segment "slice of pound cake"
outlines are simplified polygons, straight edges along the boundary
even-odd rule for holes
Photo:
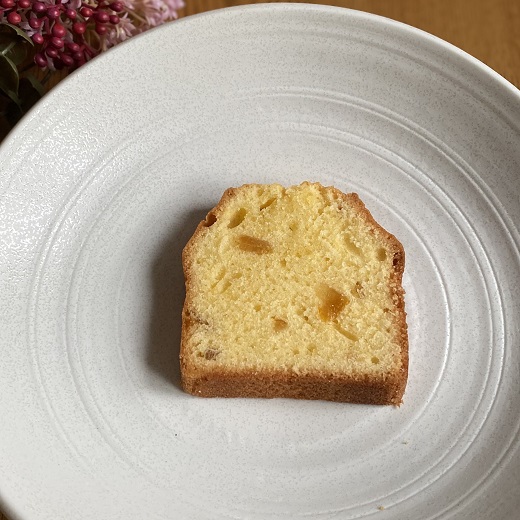
[[[182,340],[180,358],[183,389],[191,394],[207,397],[281,397],[375,404],[400,404],[406,386],[408,366],[408,341],[403,289],[401,284],[404,267],[404,251],[400,241],[377,224],[356,193],[345,194],[334,188],[308,182],[287,189],[279,185],[248,185],[227,190],[219,203],[199,225],[183,252],[183,265],[186,282],[186,298],[183,311]]]

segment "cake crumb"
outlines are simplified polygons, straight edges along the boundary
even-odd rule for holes
[[[386,509],[385,508],[384,506],[378,506],[378,510],[382,511]]]

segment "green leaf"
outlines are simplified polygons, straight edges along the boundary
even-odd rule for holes
[[[6,117],[0,112],[0,142],[6,137],[11,129],[11,125]]]
[[[7,57],[16,65],[23,63],[26,59],[28,55],[28,47],[26,43],[18,38],[15,34],[0,33],[0,54],[1,54]]]
[[[11,97],[9,93],[14,93],[15,95],[18,91],[19,81],[19,76],[18,71],[16,66],[7,56],[0,54],[0,89]]]
[[[6,92],[6,93],[10,100],[15,104],[16,104],[20,111],[22,110],[22,101],[18,95],[17,93],[10,91]]]
[[[35,75],[28,73],[26,74],[25,74],[23,79],[25,79],[29,81],[32,87],[36,90],[40,97],[41,97],[46,93],[46,89],[45,88]]]
[[[6,55],[15,65],[19,65],[23,63],[27,59],[28,53],[28,49],[27,45],[23,44],[22,45],[18,44],[11,48],[11,49]]]
[[[19,104],[11,101],[2,115],[7,123],[12,129],[15,125],[20,119],[23,115],[23,112]]]
[[[1,28],[2,28],[7,28],[15,32],[18,36],[22,38],[33,46],[34,44],[29,36],[20,28],[11,24],[7,23],[2,23]],[[0,32],[6,33],[5,29]]]
[[[3,55],[5,49],[11,45],[16,43],[18,39],[17,35],[11,32],[0,32],[0,51]]]
[[[19,92],[20,107],[23,113],[26,113],[36,102],[40,100],[43,95],[30,78],[27,77],[20,79]]]
[[[17,35],[10,33],[0,33],[0,54],[7,55],[16,44],[18,40]]]

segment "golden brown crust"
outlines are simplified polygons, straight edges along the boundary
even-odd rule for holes
[[[202,370],[190,363],[188,353],[188,342],[191,330],[198,320],[191,314],[193,283],[192,260],[195,246],[222,213],[227,205],[234,197],[237,190],[256,185],[245,185],[240,188],[231,188],[225,191],[220,201],[208,214],[205,220],[198,225],[193,235],[183,250],[182,261],[186,286],[186,297],[183,309],[180,357],[182,386],[185,391],[191,394],[204,397],[255,397],[272,398],[283,397],[301,399],[310,399],[369,404],[401,404],[408,377],[408,338],[402,279],[405,263],[404,248],[397,238],[379,225],[356,193],[345,194],[333,187],[326,188],[317,183],[313,184],[324,192],[354,208],[378,237],[387,244],[387,249],[393,254],[393,269],[390,282],[395,308],[394,318],[395,320],[397,340],[401,347],[401,367],[399,373],[380,377],[360,377],[320,374],[297,374],[284,371],[274,372],[247,370],[238,371],[213,368]]]
[[[203,397],[251,397],[274,398],[289,398],[370,404],[401,404],[401,385],[399,380],[378,380],[367,377],[357,380],[346,377],[331,377],[312,375],[299,375],[292,373],[261,372],[245,371],[238,373],[219,371],[213,369],[210,374],[185,375],[182,381],[183,389],[191,394]]]

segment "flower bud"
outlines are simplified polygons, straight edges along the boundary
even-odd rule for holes
[[[99,23],[106,23],[108,22],[110,17],[109,17],[108,13],[107,13],[103,11],[97,11],[94,16],[95,20]]]
[[[75,22],[72,27],[74,33],[78,34],[79,35],[84,34],[86,30],[86,24],[82,22]]]
[[[45,40],[41,33],[35,33],[31,38],[34,43],[38,45],[42,45],[43,44]]]
[[[74,64],[74,60],[71,56],[64,53],[60,53],[60,58],[64,65],[68,67],[72,66]]]
[[[20,23],[22,18],[21,17],[17,12],[13,11],[11,11],[7,16],[7,20],[10,24],[15,25],[19,24]]]
[[[90,18],[93,14],[94,13],[92,9],[87,7],[83,7],[80,9],[80,13],[83,17],[88,18]]]
[[[62,25],[58,23],[55,23],[52,28],[52,35],[59,38],[63,38],[66,34],[67,33],[66,28]]]
[[[38,29],[41,27],[42,23],[42,19],[37,18],[35,17],[31,17],[28,22],[30,27],[33,29]]]
[[[58,51],[56,48],[52,47],[47,47],[44,52],[49,57],[53,59],[57,57],[58,55]]]
[[[35,2],[33,5],[32,10],[36,13],[43,13],[47,8],[45,4],[41,2]],[[1,0],[4,1],[6,0]]]
[[[50,40],[50,42],[52,46],[59,49],[64,47],[64,40],[60,38],[56,37],[52,37]]]
[[[37,53],[34,58],[34,62],[37,63],[35,64],[41,68],[44,68],[48,66],[47,60],[42,53]]]
[[[110,2],[109,7],[115,12],[120,12],[124,10],[124,3],[121,1],[115,1],[111,3]]]
[[[74,42],[67,42],[66,45],[69,50],[74,53],[80,51],[81,48],[80,45]]]

